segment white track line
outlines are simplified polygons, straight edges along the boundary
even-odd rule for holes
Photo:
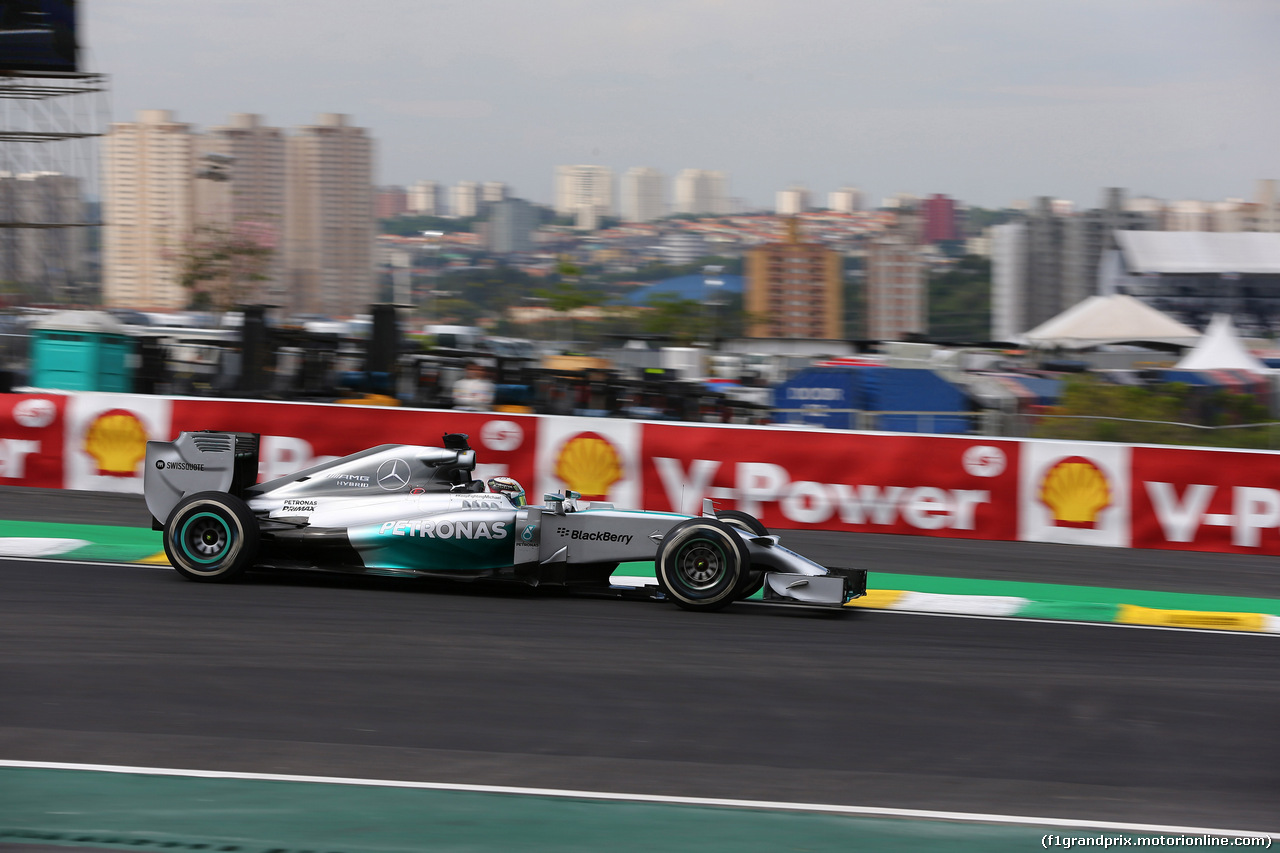
[[[925,810],[713,798],[688,797],[507,786],[477,785],[280,774],[273,774],[71,763],[0,760],[0,767],[83,771],[180,777],[354,785],[378,787],[501,794],[627,802],[837,814],[868,817],[910,818],[946,821],[1075,828],[1158,834],[1209,835],[1241,837],[1267,837],[1280,840],[1280,832],[1271,832],[1195,827]]]
[[[170,565],[157,563],[123,562],[111,560],[97,560],[54,558],[37,558],[6,555],[0,555],[0,562],[30,562],[107,567],[131,569],[158,569],[168,571],[174,571]]]

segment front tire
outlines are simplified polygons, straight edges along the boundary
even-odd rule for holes
[[[662,589],[682,609],[711,611],[722,609],[735,600],[749,566],[747,549],[738,533],[722,521],[706,518],[694,518],[678,523],[663,538],[655,558],[656,575]]]
[[[243,575],[256,559],[260,539],[257,521],[245,502],[234,496],[220,492],[208,491],[189,496],[177,505],[166,523],[164,533],[164,548],[171,565],[186,579],[199,582],[231,582]]]
[[[719,510],[716,515],[720,520],[731,526],[740,528],[756,536],[769,536],[769,531],[758,519],[746,512],[738,510]],[[743,580],[735,598],[742,599],[748,598],[763,589],[765,571],[757,569],[753,571],[748,564],[748,570],[744,572]]]

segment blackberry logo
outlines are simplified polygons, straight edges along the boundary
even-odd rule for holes
[[[565,528],[561,528],[557,531],[560,536],[567,536],[572,540],[586,541],[617,542],[627,545],[634,536],[618,534],[606,531],[600,531],[590,532],[578,530],[569,530]]]

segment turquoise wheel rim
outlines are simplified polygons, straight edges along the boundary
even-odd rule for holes
[[[225,557],[232,544],[232,532],[230,526],[224,518],[214,512],[198,512],[184,521],[179,532],[179,545],[184,557],[200,564],[209,565],[216,563]]]
[[[719,544],[707,538],[697,537],[682,544],[677,548],[674,561],[675,573],[682,587],[692,593],[707,594],[715,591],[724,581],[728,566],[728,560],[724,550]]]

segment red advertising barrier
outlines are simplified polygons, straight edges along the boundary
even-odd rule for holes
[[[1015,539],[1019,443],[991,439],[796,431],[765,428],[645,424],[643,435],[645,508],[697,513],[704,497],[716,498],[718,506],[736,508],[758,516],[767,526],[785,528],[812,526],[825,529],[991,539]]]
[[[282,476],[315,464],[389,442],[437,446],[446,432],[467,433],[478,457],[477,477],[508,475],[527,483],[533,481],[538,419],[531,416],[338,405],[318,405],[196,399],[173,400],[170,430],[172,437],[183,431],[203,429],[260,433],[260,482]]]
[[[444,432],[468,432],[479,461],[477,476],[509,475],[530,483],[534,477],[539,418],[515,415],[209,399],[170,398],[146,395],[86,393],[80,394],[0,395],[0,484],[142,493],[142,465],[148,440],[168,440],[184,430],[215,429],[262,433],[259,480],[267,480],[382,443],[399,443],[438,446]]]
[[[567,488],[626,507],[699,513],[703,497],[757,515],[767,526],[1130,547],[1280,555],[1280,457],[1278,453],[1112,444],[797,430],[581,418],[93,393],[61,394],[0,394],[0,484],[141,493],[146,440],[174,438],[182,430],[215,429],[261,433],[259,479],[267,480],[382,443],[437,445],[445,432],[467,432],[477,453],[479,479],[504,474],[520,480],[535,503],[543,493]]]
[[[0,394],[0,483],[52,488],[61,488],[64,484],[63,457],[65,396],[42,394]]]
[[[1132,452],[1132,543],[1133,547],[1280,555],[1280,457],[1273,453],[1202,450],[1183,448],[1133,447]]]

